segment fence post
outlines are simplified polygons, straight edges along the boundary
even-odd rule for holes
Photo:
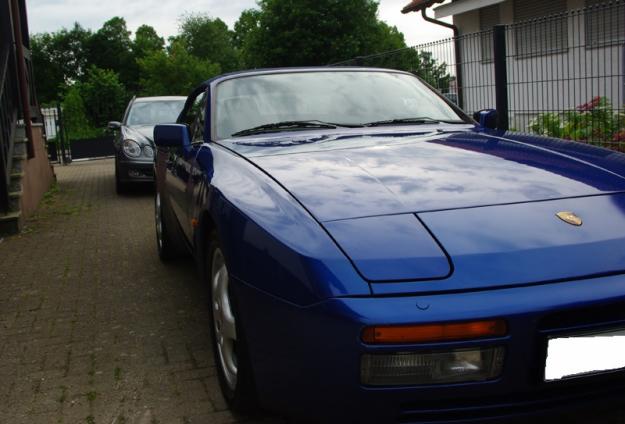
[[[57,100],[56,107],[56,111],[55,115],[57,128],[57,142],[60,149],[60,162],[62,165],[66,165],[70,162],[68,156],[66,153],[66,148],[65,144],[66,138],[61,104]]]
[[[496,107],[498,116],[497,121],[497,128],[506,131],[509,127],[508,100],[507,64],[506,39],[506,29],[505,25],[497,25],[493,27],[493,38],[495,85]]]

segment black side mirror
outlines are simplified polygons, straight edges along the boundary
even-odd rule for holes
[[[498,115],[496,110],[492,109],[485,109],[475,112],[473,115],[473,119],[478,122],[480,127],[486,129],[496,129],[497,125]]]
[[[190,136],[188,126],[181,124],[159,124],[154,127],[154,143],[160,147],[181,147],[190,145]]]
[[[115,121],[110,121],[109,123],[108,121],[107,128],[110,130],[117,130],[121,128],[121,122]]]

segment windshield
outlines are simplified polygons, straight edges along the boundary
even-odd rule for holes
[[[126,125],[130,126],[149,125],[154,125],[164,123],[175,123],[179,114],[184,106],[185,100],[165,100],[163,101],[140,101],[134,102],[129,112]]]
[[[217,139],[228,138],[241,131],[268,124],[292,121],[316,121],[350,125],[363,125],[372,122],[420,117],[443,121],[465,121],[455,111],[415,77],[401,73],[378,71],[319,71],[249,76],[226,80],[218,85],[216,91],[216,121]]]

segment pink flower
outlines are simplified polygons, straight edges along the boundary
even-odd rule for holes
[[[614,134],[613,139],[614,142],[625,142],[625,130],[621,130],[620,132]]]
[[[591,111],[592,110],[596,107],[600,105],[601,101],[601,96],[596,96],[598,97],[595,97],[590,101],[581,105],[577,106],[577,110],[581,112]]]

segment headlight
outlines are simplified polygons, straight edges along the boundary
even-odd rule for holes
[[[154,151],[151,146],[145,145],[143,147],[143,155],[148,158],[153,158],[154,156]]]
[[[141,154],[141,148],[138,143],[133,140],[124,140],[123,143],[122,148],[124,152],[128,157],[132,158],[136,158],[140,156]]]
[[[421,385],[441,384],[490,380],[498,377],[503,369],[504,347],[482,347],[444,351],[424,352],[408,352],[380,354],[363,354],[361,362],[361,384],[374,386]]]

